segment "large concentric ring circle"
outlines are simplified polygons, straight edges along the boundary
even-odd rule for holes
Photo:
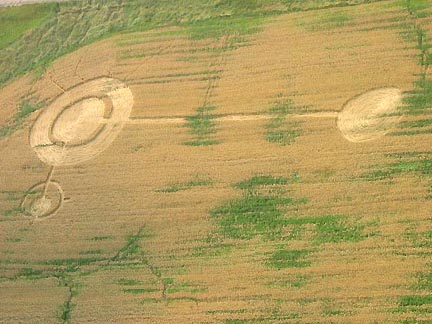
[[[40,160],[49,165],[57,166],[77,164],[91,159],[109,147],[120,132],[129,117],[133,104],[133,96],[131,90],[121,81],[107,77],[103,77],[86,82],[68,90],[53,101],[38,117],[30,132],[30,145],[36,153]],[[75,135],[80,132],[86,136],[80,139],[80,141],[68,142],[70,138],[69,134]],[[63,134],[57,125],[66,129],[64,138],[68,140],[62,141],[58,134]],[[83,115],[74,117],[74,113]],[[91,112],[86,113],[85,108]]]

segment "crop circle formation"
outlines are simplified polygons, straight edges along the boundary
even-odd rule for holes
[[[40,160],[49,165],[55,166],[76,164],[89,160],[108,148],[120,132],[128,119],[133,105],[133,98],[131,90],[121,81],[106,77],[86,82],[68,90],[53,101],[38,117],[30,132],[30,145],[36,153]]]
[[[396,88],[381,88],[366,92],[348,101],[344,106],[342,112],[338,114],[337,125],[343,136],[348,140],[352,142],[364,142],[376,139],[384,135],[394,127],[399,121],[401,117],[396,114],[397,110],[402,104],[403,95],[400,89]]]
[[[41,220],[49,217],[54,215],[62,207],[64,200],[64,194],[62,189],[57,182],[49,182],[48,184],[42,183],[37,184],[28,190],[26,195],[23,200],[21,204],[21,208],[25,211],[28,216],[32,216],[35,219]]]

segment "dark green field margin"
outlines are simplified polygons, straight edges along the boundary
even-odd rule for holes
[[[47,4],[41,4],[27,5],[21,8],[19,7],[14,7],[6,9],[0,8],[0,30],[2,31],[0,34],[0,50],[5,48],[9,45],[20,39],[28,31],[33,30],[41,26],[55,15],[56,4],[51,3]]]
[[[53,4],[49,5],[53,12],[46,21],[42,21],[38,27],[36,21],[32,22],[34,28],[31,32],[27,32],[21,37],[6,47],[0,50],[0,87],[34,69],[38,69],[40,74],[54,60],[83,46],[121,32],[143,31],[168,26],[179,26],[190,27],[198,21],[204,21],[210,19],[224,18],[225,26],[227,17],[231,18],[268,16],[297,11],[356,5],[365,3],[378,2],[383,0],[235,0],[184,0],[180,1],[162,0],[107,0],[103,2],[92,0],[80,0]],[[25,5],[18,8],[5,8],[0,10],[4,16],[14,11],[17,18],[9,21],[10,26],[16,25],[17,20],[21,21],[20,12],[27,12],[32,5]],[[10,28],[6,25],[2,25],[2,30]]]

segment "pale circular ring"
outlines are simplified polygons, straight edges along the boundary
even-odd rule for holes
[[[124,125],[128,120],[133,106],[133,96],[131,90],[122,82],[118,80],[106,77],[91,80],[68,90],[57,98],[46,108],[42,112],[38,117],[33,126],[30,133],[30,145],[34,150],[40,160],[49,165],[57,166],[77,164],[92,159],[110,146],[122,129]],[[68,109],[84,101],[90,102],[97,102],[98,106],[102,101],[105,105],[105,109],[111,108],[109,113],[99,120],[100,124],[94,134],[86,140],[78,144],[70,145],[66,142],[55,142],[53,134],[53,128],[59,117]],[[54,133],[58,133],[57,129]]]
[[[343,136],[348,140],[352,142],[364,142],[376,139],[384,135],[388,132],[398,123],[401,118],[400,114],[397,114],[399,108],[403,103],[403,94],[400,89],[391,87],[374,89],[359,95],[351,99],[343,106],[343,110],[338,114],[337,125]]]
[[[50,194],[50,188],[54,189],[55,200],[44,197],[40,197],[45,188],[46,184],[45,182],[36,184],[28,190],[28,194],[22,199],[21,207],[26,215],[30,216],[34,218],[34,220],[41,220],[49,218],[55,215],[60,209],[63,205],[64,201],[64,193],[59,183],[51,181],[48,185],[48,191],[47,196],[51,196],[53,195],[52,191]],[[45,205],[39,204],[39,208],[35,208],[35,204],[40,203],[43,199],[49,203]]]

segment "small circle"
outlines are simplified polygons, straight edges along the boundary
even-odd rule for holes
[[[344,137],[351,142],[363,142],[376,139],[384,135],[394,127],[399,121],[401,117],[394,114],[402,104],[403,94],[398,88],[382,88],[369,91],[353,98],[344,105],[342,112],[338,114],[337,124],[339,129]]]
[[[36,220],[40,220],[48,218],[54,216],[57,212],[62,206],[64,201],[64,194],[62,189],[57,182],[49,182],[47,189],[45,183],[40,183],[34,186],[28,190],[21,204],[21,208],[23,209],[25,215],[33,217]]]
[[[70,165],[80,163],[91,159],[109,147],[118,135],[129,117],[133,104],[133,96],[131,90],[119,80],[104,77],[86,82],[68,90],[57,98],[39,115],[30,132],[30,145],[34,150],[41,161],[51,166]]]
[[[31,214],[37,217],[40,217],[48,213],[51,207],[52,203],[51,199],[50,199],[46,197],[40,197],[32,202],[30,206],[30,214]]]
[[[105,107],[104,103],[101,99],[95,98],[91,98],[89,99],[85,99],[76,103],[62,112],[55,121],[52,128],[52,135],[55,141],[64,143],[67,145],[78,145],[84,142],[93,136],[99,127],[102,126]]]

